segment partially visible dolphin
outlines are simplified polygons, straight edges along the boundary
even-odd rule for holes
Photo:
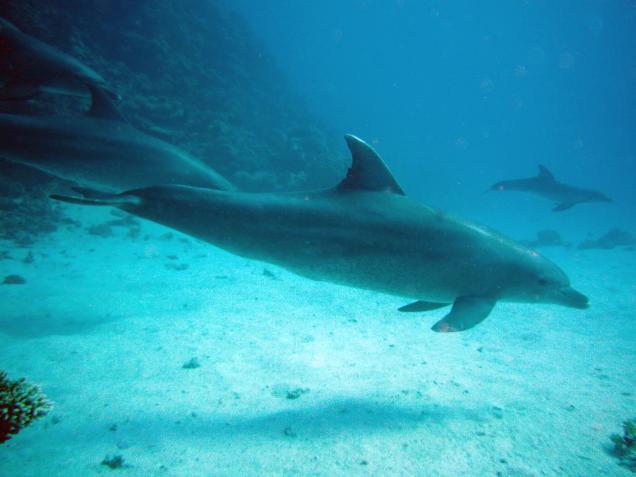
[[[519,191],[531,193],[557,202],[557,205],[551,210],[556,211],[564,211],[578,204],[588,202],[612,202],[612,200],[604,194],[594,190],[575,187],[556,181],[552,173],[544,165],[539,165],[539,174],[534,177],[521,179],[500,181],[491,186],[490,190],[497,191]]]
[[[488,316],[497,301],[557,304],[577,308],[586,308],[589,300],[570,286],[568,278],[560,268],[539,254],[487,228],[453,217],[409,199],[375,151],[360,139],[350,135],[345,137],[352,154],[352,164],[345,178],[334,188],[318,191],[294,193],[263,193],[231,192],[172,185],[154,186],[111,195],[84,191],[82,197],[52,196],[56,200],[89,205],[111,205],[138,216],[163,224],[241,256],[273,263],[305,277],[361,288],[418,300],[400,310],[417,311],[437,308],[452,304],[451,312],[433,326],[433,330],[441,332],[460,331],[473,327]]]
[[[59,93],[85,96],[89,94],[86,85],[98,87],[105,91],[111,98],[118,98],[118,95],[107,88],[103,79],[98,73],[69,55],[58,50],[39,40],[24,33],[7,20],[0,17],[0,81],[4,83],[0,90],[0,100],[23,100],[32,98],[44,90]]]
[[[72,181],[82,186],[114,191],[157,184],[181,184],[230,190],[234,187],[213,169],[169,143],[147,135],[134,128],[123,119],[119,112],[101,89],[90,86],[93,100],[90,112],[85,116],[26,116],[10,114],[0,114],[0,157],[36,168],[57,177]]]

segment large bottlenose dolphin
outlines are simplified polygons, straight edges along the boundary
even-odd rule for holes
[[[486,318],[497,301],[552,303],[577,308],[587,308],[588,298],[571,288],[565,272],[540,254],[486,228],[448,215],[409,199],[375,151],[355,136],[345,136],[352,155],[352,164],[345,178],[334,189],[296,193],[259,193],[231,192],[172,185],[144,188],[113,195],[83,191],[83,197],[51,196],[62,201],[91,205],[110,205],[181,231],[241,256],[273,263],[303,276],[419,300],[401,309],[405,311],[420,311],[452,304],[451,312],[433,326],[433,330],[443,332],[467,330]]]
[[[578,204],[588,202],[612,202],[612,199],[600,192],[593,190],[580,188],[572,186],[556,181],[552,173],[544,165],[539,165],[539,174],[534,177],[521,179],[500,181],[491,186],[490,190],[497,191],[519,191],[531,193],[557,202],[557,204],[552,211],[564,211]]]
[[[87,116],[26,116],[0,113],[0,157],[36,168],[50,174],[79,184],[83,186],[115,191],[157,184],[182,184],[228,190],[233,188],[231,184],[212,169],[173,145],[140,132],[125,121],[113,104],[101,89],[90,86],[94,102]]]
[[[108,90],[102,77],[92,69],[69,55],[57,50],[45,43],[24,33],[7,20],[0,17],[0,81],[4,83],[0,90],[0,100],[19,100],[30,99],[44,90],[60,93],[87,96],[86,84],[99,87],[105,91],[113,98],[118,98],[116,94]]]

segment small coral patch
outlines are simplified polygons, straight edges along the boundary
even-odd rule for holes
[[[47,414],[51,407],[51,403],[46,398],[38,386],[27,383],[24,378],[13,381],[8,379],[6,372],[0,370],[0,444],[10,439],[12,435],[16,434],[35,420]]]
[[[623,426],[623,435],[615,434],[611,435],[610,438],[614,444],[614,452],[620,460],[620,465],[621,465],[636,473],[636,419],[632,419],[624,421]]]

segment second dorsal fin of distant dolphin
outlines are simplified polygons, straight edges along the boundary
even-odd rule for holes
[[[97,119],[103,119],[127,123],[127,121],[122,114],[111,100],[108,92],[98,86],[92,85],[87,85],[91,95],[91,105],[87,115]]]
[[[543,165],[539,165],[538,167],[539,169],[539,173],[537,177],[539,179],[548,182],[554,182],[555,180],[554,176],[548,169],[548,168]]]
[[[404,191],[397,182],[380,156],[370,145],[353,135],[347,134],[345,139],[352,155],[352,163],[345,178],[340,182],[336,188],[337,191],[358,190],[364,190],[380,192],[384,191],[401,195],[405,195]]]

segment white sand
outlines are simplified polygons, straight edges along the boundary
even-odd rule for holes
[[[172,239],[159,238],[169,230],[144,222],[141,237],[133,240],[119,227],[111,239],[89,235],[83,228],[59,231],[33,246],[34,263],[21,263],[27,249],[9,249],[12,260],[0,260],[0,278],[16,273],[26,277],[26,285],[0,286],[0,368],[40,384],[56,407],[49,415],[0,447],[0,476],[226,476],[305,475],[336,476],[633,476],[608,454],[610,433],[619,431],[623,419],[636,416],[636,252],[620,251],[543,250],[567,271],[576,288],[591,296],[592,308],[582,311],[544,305],[498,304],[491,316],[477,328],[460,334],[437,334],[428,329],[445,311],[404,315],[395,310],[406,302],[397,298],[303,279],[268,264],[242,259],[174,233]],[[68,208],[87,225],[113,219],[108,210]],[[128,467],[116,471],[99,464],[106,455],[122,454]],[[201,367],[183,370],[182,365],[195,356]],[[286,398],[295,389],[307,390],[296,399]],[[187,263],[187,271],[168,268]],[[266,267],[276,278],[262,274]]]

